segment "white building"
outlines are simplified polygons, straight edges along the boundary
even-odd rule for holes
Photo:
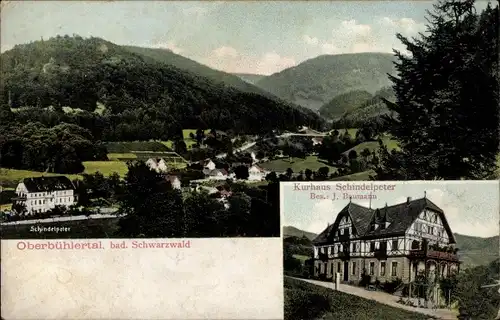
[[[155,170],[155,172],[158,168],[158,164],[156,160],[152,158],[151,158],[146,161],[146,165],[152,170]]]
[[[166,161],[162,158],[158,160],[153,158],[151,158],[146,161],[146,165],[152,170],[154,170],[159,173],[161,172],[165,173],[168,172],[168,167]]]
[[[267,172],[262,168],[256,165],[251,166],[248,171],[249,173],[248,181],[249,180],[256,181],[260,181],[264,180],[267,174]]]
[[[62,206],[69,207],[75,203],[75,196],[74,192],[75,188],[72,182],[66,176],[57,176],[55,177],[48,177],[26,178],[16,187],[17,198],[13,199],[16,204],[21,204],[25,206],[28,214],[40,213],[49,211],[57,206]]]
[[[157,170],[157,172],[168,172],[168,167],[166,162],[163,158],[158,161]]]
[[[208,159],[204,161],[203,166],[204,169],[213,170],[214,170],[216,169],[216,165],[212,160]]]
[[[176,189],[180,190],[181,188],[181,184],[180,179],[176,176],[172,175],[168,175],[167,177],[166,175],[166,180],[170,182],[173,188]]]
[[[212,180],[225,180],[229,178],[229,176],[226,170],[224,169],[214,169],[213,171],[212,169],[208,175],[208,178]]]

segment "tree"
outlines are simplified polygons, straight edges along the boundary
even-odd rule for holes
[[[293,174],[293,170],[291,168],[287,168],[286,171],[286,175],[290,181],[290,178],[291,180]]]
[[[362,150],[361,155],[363,157],[366,159],[368,159],[368,157],[370,157],[372,153],[371,152],[368,148],[366,148]]]
[[[152,170],[143,162],[141,161],[134,163],[132,162],[128,163],[128,171],[125,178],[124,195],[121,200],[119,213],[127,215],[120,219],[118,234],[122,236],[131,237],[135,237],[142,235],[149,237],[181,237],[185,235],[186,231],[183,221],[183,206],[182,197],[179,191],[172,188],[170,184],[163,177]]]
[[[353,160],[358,158],[358,156],[356,150],[351,150],[348,154],[348,156],[349,160]]]
[[[225,210],[222,204],[209,196],[207,192],[193,192],[184,201],[184,219],[185,237],[206,237],[223,236],[223,227],[218,225],[218,223],[224,224],[224,221],[220,221],[221,211]]]
[[[304,173],[306,178],[306,180],[311,180],[312,176],[313,173],[311,169],[307,168]]]
[[[176,152],[182,155],[187,153],[187,146],[184,140],[183,139],[179,139],[175,141],[174,140],[174,145],[173,145],[175,153]]]
[[[397,76],[390,76],[396,96],[396,102],[384,101],[394,115],[385,117],[389,133],[398,140],[401,150],[389,152],[385,150],[381,153],[381,164],[377,170],[377,179],[483,179],[492,177],[496,168],[496,160],[500,135],[498,121],[499,110],[498,105],[498,4],[494,9],[489,5],[480,15],[476,14],[473,0],[441,0],[434,8],[434,12],[428,12],[429,18],[428,33],[417,39],[410,40],[398,34],[398,38],[406,47],[410,55],[395,51],[398,61],[396,67],[398,71]]]
[[[500,294],[497,287],[482,287],[485,285],[494,283],[498,280],[499,272],[499,261],[497,260],[486,266],[481,266],[466,269],[458,275],[456,287],[453,295],[459,306],[460,317],[464,319],[494,319],[498,313],[498,307],[500,303]]]
[[[326,180],[328,179],[329,169],[330,171],[329,167],[324,166],[319,168],[315,175],[316,180],[320,180],[321,181]]]
[[[247,166],[241,165],[239,166],[237,166],[234,170],[235,175],[237,179],[247,180],[249,176],[249,171]]]

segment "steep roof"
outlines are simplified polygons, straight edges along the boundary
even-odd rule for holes
[[[42,192],[51,191],[70,190],[74,190],[75,188],[73,184],[67,177],[63,176],[55,176],[51,177],[45,177],[27,178],[23,179],[23,183],[29,192]]]
[[[408,229],[424,209],[432,210],[440,215],[444,227],[448,233],[453,243],[455,240],[453,234],[445,217],[442,209],[426,198],[422,198],[415,200],[381,208],[373,209],[367,208],[354,203],[350,203],[339,212],[338,217],[334,224],[329,226],[312,241],[316,244],[321,244],[329,242],[330,233],[335,230],[339,223],[339,218],[343,216],[347,213],[351,218],[354,227],[357,233],[360,238],[368,238],[387,237],[402,234]],[[370,224],[372,221],[378,223],[389,222],[389,226],[383,229],[379,228],[370,232]]]

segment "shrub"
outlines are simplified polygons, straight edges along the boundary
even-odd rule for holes
[[[402,280],[403,279],[397,278],[394,280],[386,282],[382,285],[382,289],[386,292],[391,294],[395,293],[397,288],[403,283]]]

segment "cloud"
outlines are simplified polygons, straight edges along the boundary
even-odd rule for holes
[[[216,57],[221,58],[227,57],[234,58],[238,56],[238,51],[232,47],[227,46],[223,46],[214,50],[213,49],[213,53]]]
[[[306,44],[313,45],[318,45],[319,41],[319,39],[315,37],[310,37],[309,35],[305,35],[304,34],[303,39]]]
[[[416,21],[410,18],[403,18],[395,19],[387,17],[382,17],[374,23],[370,25],[361,23],[354,19],[340,21],[332,30],[331,35],[327,38],[321,38],[311,35],[304,35],[302,41],[307,44],[310,48],[315,48],[319,53],[324,54],[356,53],[365,52],[388,52],[392,53],[393,48],[405,52],[404,48],[395,36],[397,32],[409,37],[415,36],[420,32],[425,32],[425,24]]]
[[[215,49],[206,57],[201,61],[205,64],[216,69],[231,73],[251,73],[267,75],[271,74],[296,65],[297,63],[294,58],[280,55],[274,51],[265,53],[261,55],[247,55],[243,54],[231,46],[222,46],[216,49]]]
[[[423,32],[427,29],[424,23],[419,23],[414,20],[410,18],[406,18],[394,19],[387,17],[383,17],[379,22],[384,26],[389,27],[402,34],[406,36],[416,36],[419,32]]]

